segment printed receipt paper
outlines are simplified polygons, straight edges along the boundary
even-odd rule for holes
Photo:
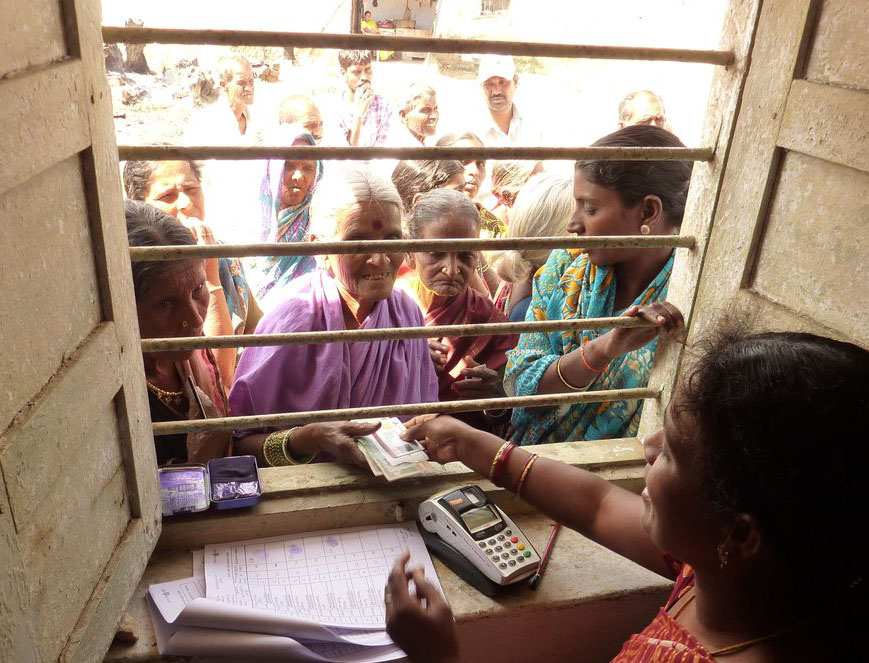
[[[394,560],[404,548],[411,551],[411,564],[424,566],[427,577],[440,587],[433,566],[415,524],[407,523],[395,526],[351,528],[207,546],[203,565],[194,553],[194,569],[204,576],[150,586],[148,601],[161,654],[317,661],[368,662],[395,660],[404,656],[384,631],[383,587]]]

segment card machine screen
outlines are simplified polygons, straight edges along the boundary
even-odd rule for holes
[[[490,535],[494,531],[498,531],[505,527],[503,520],[495,509],[488,505],[486,495],[476,487],[469,487],[446,494],[439,500],[440,504],[458,519],[460,519],[466,530],[476,539]]]
[[[476,508],[460,514],[460,516],[469,530],[472,534],[484,529],[486,529],[501,522],[501,517],[494,513],[490,507],[486,507]]]

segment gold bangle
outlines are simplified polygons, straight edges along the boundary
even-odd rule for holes
[[[501,445],[496,453],[491,466],[489,476],[490,480],[492,480],[494,473],[495,469],[501,458],[504,452],[511,443],[508,440]]]
[[[562,356],[555,362],[557,374],[561,382],[569,389],[573,391],[583,391],[587,389],[588,385],[581,387],[577,387],[569,383],[564,377],[561,371],[560,363],[565,356]]]
[[[526,464],[523,470],[517,483],[516,494],[521,497],[522,490],[525,482],[530,472],[531,468],[538,458],[537,454],[532,454],[530,459]]]
[[[263,456],[267,464],[272,467],[284,466],[292,464],[284,452],[284,438],[289,431],[277,431],[270,434],[264,439],[262,449]]]

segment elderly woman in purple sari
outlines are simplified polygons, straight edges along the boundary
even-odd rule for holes
[[[265,162],[265,169],[261,182],[259,195],[260,219],[258,242],[300,242],[308,240],[311,202],[316,187],[323,173],[322,161],[289,159],[270,159]],[[312,256],[268,256],[253,261],[250,270],[254,274],[256,294],[264,311],[270,310],[282,299],[284,289],[296,278],[313,270],[317,264]],[[315,140],[309,132],[299,125],[281,125],[275,129],[267,142],[277,145],[316,145]]]
[[[368,342],[250,347],[241,356],[229,399],[232,413],[241,416],[273,413],[428,402],[438,401],[438,382],[425,338]],[[319,268],[296,279],[286,288],[281,301],[261,319],[256,334],[424,326],[423,316],[412,298],[393,286],[405,254],[399,252],[320,256]],[[312,205],[310,233],[311,241],[362,240],[398,240],[403,237],[401,222],[402,202],[393,184],[361,165],[351,164],[331,169],[318,186]],[[306,460],[320,449],[314,440],[302,439],[290,432],[236,431],[236,437],[259,436],[268,445],[271,435],[284,435],[287,464]]]

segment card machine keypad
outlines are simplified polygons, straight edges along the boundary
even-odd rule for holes
[[[436,534],[466,557],[474,566],[491,580],[501,585],[509,584],[530,576],[538,567],[541,558],[521,531],[497,505],[493,504],[479,487],[472,485],[446,491],[433,496],[420,505],[419,513],[420,521],[425,529]]]

